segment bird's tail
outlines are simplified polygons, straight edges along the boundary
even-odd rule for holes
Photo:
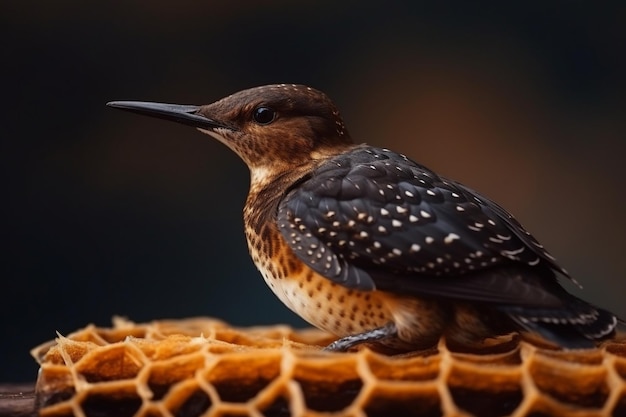
[[[569,299],[562,308],[556,309],[519,307],[505,308],[505,312],[524,330],[538,334],[549,341],[553,342],[566,349],[587,349],[595,347],[597,343],[614,335],[618,322],[625,323],[609,311],[596,307],[571,295]]]

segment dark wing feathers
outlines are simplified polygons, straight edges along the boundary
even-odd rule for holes
[[[281,232],[296,255],[315,271],[344,286],[368,290],[376,288],[457,297],[467,299],[505,303],[524,299],[544,305],[553,305],[558,300],[537,299],[536,289],[522,279],[508,281],[491,273],[475,274],[471,272],[496,270],[498,265],[509,265],[535,269],[554,281],[553,270],[566,274],[531,235],[501,207],[466,187],[440,177],[402,155],[383,149],[361,147],[326,162],[289,192],[280,204],[277,217]]]

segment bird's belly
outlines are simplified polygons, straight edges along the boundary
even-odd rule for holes
[[[394,320],[392,314],[383,294],[376,291],[367,292],[349,289],[332,282],[324,277],[305,267],[298,271],[287,271],[283,267],[281,272],[258,261],[257,266],[269,287],[286,306],[312,325],[341,337],[370,330],[384,325]]]
[[[430,343],[442,334],[444,315],[436,301],[421,299],[415,296],[374,290],[370,291],[362,291],[342,286],[315,272],[298,259],[278,235],[268,234],[265,239],[253,232],[254,228],[248,228],[247,235],[251,257],[269,287],[286,306],[312,325],[340,337],[366,332],[393,323],[397,326],[399,338],[410,343]]]

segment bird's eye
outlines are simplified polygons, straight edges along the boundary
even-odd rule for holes
[[[268,107],[257,107],[253,113],[253,117],[254,121],[261,125],[265,125],[269,124],[274,120],[276,116],[276,112],[272,109]]]

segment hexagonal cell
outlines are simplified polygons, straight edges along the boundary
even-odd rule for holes
[[[294,364],[292,379],[300,384],[306,406],[311,410],[329,412],[342,410],[350,405],[358,395],[363,385],[357,371],[356,360],[350,355],[334,355],[330,357],[302,358]]]
[[[201,388],[195,380],[187,380],[172,387],[166,396],[163,401],[167,409],[171,411],[174,416],[179,417],[196,417],[201,415],[206,412],[213,403],[209,395],[204,391]]]
[[[75,365],[76,371],[84,377],[90,383],[134,378],[142,367],[143,358],[139,357],[135,351],[125,344],[113,344],[91,351],[81,358]]]
[[[193,378],[198,369],[204,368],[205,357],[200,353],[171,358],[167,360],[155,362],[149,365],[149,373],[147,383],[153,395],[152,400],[156,401],[160,399],[169,391],[170,387],[178,382]]]
[[[174,417],[196,417],[200,416],[205,413],[212,404],[210,397],[205,392],[200,389],[193,391],[187,398],[174,412]]]
[[[607,371],[605,367],[578,364],[552,360],[548,358],[535,355],[529,365],[529,370],[535,384],[541,392],[561,402],[578,406],[590,408],[602,408],[609,395],[609,388],[607,384]]]
[[[414,417],[439,417],[443,416],[443,412],[441,408],[441,403],[438,390],[434,384],[425,384],[421,386],[404,386],[392,384],[392,385],[378,386],[371,391],[370,395],[365,401],[363,409],[368,417],[387,417],[391,416]]]
[[[516,409],[523,399],[523,394],[521,386],[521,370],[519,366],[482,366],[478,363],[460,362],[453,362],[447,380],[445,381],[454,402],[458,407],[475,415],[483,417],[492,417],[509,415]]]
[[[130,417],[134,416],[141,406],[143,401],[136,392],[134,386],[125,384],[117,386],[97,387],[89,391],[80,404],[80,406],[87,417],[97,417],[113,415],[117,417]]]
[[[317,411],[324,412],[334,412],[343,410],[351,404],[359,393],[363,385],[360,379],[345,380],[340,382],[336,381],[322,382],[317,382],[295,379],[301,386],[307,408]]]
[[[281,371],[280,366],[281,357],[277,352],[267,353],[257,352],[255,353],[248,353],[234,354],[227,358],[223,358],[206,372],[203,373],[203,378],[208,382],[213,385],[222,401],[241,403],[245,402],[253,398],[271,382],[279,376]]]
[[[36,391],[35,405],[38,409],[56,404],[67,400],[71,398],[75,395],[74,379],[72,374],[68,368],[60,365],[46,365],[41,368],[39,376],[37,380],[35,391]]]
[[[409,381],[421,381],[434,380],[439,376],[441,358],[437,355],[429,356],[425,357],[419,356],[403,358],[404,357],[389,357],[372,353],[367,356],[367,362],[370,370],[375,377],[380,380]]]
[[[48,407],[68,400],[72,398],[76,394],[72,386],[67,388],[61,389],[56,391],[38,392],[36,396],[35,403],[36,408]]]
[[[478,389],[455,387],[449,387],[449,390],[455,404],[460,408],[474,415],[484,417],[501,417],[511,415],[517,408],[523,400],[523,391],[519,388],[512,390],[494,390],[490,392],[485,392]],[[493,387],[497,387],[496,383]]]

